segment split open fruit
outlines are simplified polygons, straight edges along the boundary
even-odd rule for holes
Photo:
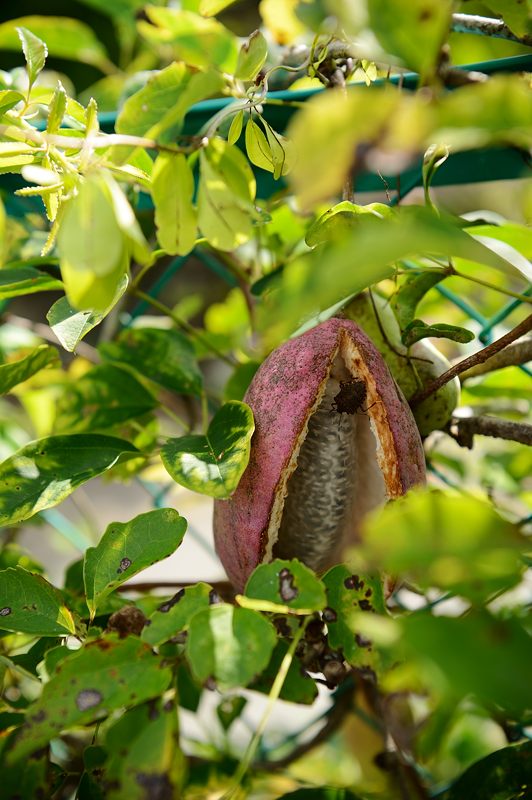
[[[275,558],[298,558],[319,573],[340,559],[345,546],[355,543],[361,519],[370,510],[425,480],[425,461],[419,433],[407,403],[378,351],[360,328],[350,320],[330,319],[274,350],[257,371],[244,399],[253,409],[256,428],[252,441],[250,462],[232,498],[214,502],[214,532],[216,549],[234,587],[241,592],[250,573],[257,565]]]

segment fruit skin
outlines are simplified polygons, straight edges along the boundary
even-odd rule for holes
[[[289,340],[272,352],[256,373],[244,399],[253,410],[256,427],[251,446],[250,462],[232,498],[214,503],[214,534],[216,550],[235,588],[241,592],[249,575],[258,564],[272,557],[272,527],[278,529],[282,512],[280,501],[288,478],[295,468],[294,449],[306,427],[310,416],[318,405],[336,355],[342,348],[356,352],[358,360],[357,369],[368,385],[368,414],[374,426],[383,432],[377,452],[388,498],[398,497],[415,485],[425,483],[425,461],[419,433],[407,403],[395,384],[383,359],[360,327],[351,321],[332,318],[294,339]]]
[[[417,342],[408,349],[402,344],[400,327],[389,301],[373,291],[373,298],[379,318],[378,322],[369,294],[365,292],[356,296],[342,312],[343,316],[356,322],[370,338],[385,360],[387,365],[408,401],[421,387],[429,384],[451,366],[447,359],[427,340]],[[412,410],[421,435],[425,437],[435,430],[443,429],[450,419],[460,399],[460,382],[458,378],[454,378]],[[415,357],[411,362],[404,358],[406,354]]]

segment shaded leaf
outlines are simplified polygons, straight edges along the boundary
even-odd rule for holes
[[[117,287],[117,291],[110,305],[103,311],[97,311],[90,309],[78,311],[71,305],[66,297],[62,297],[51,306],[46,316],[51,328],[64,348],[70,352],[74,352],[80,341],[95,327],[99,324],[116,304],[127,288],[128,282],[128,275],[123,275]]]
[[[240,604],[266,611],[291,612],[302,614],[308,614],[321,609],[326,605],[325,589],[323,583],[315,576],[314,572],[296,559],[287,560],[276,559],[270,563],[258,565],[247,581],[244,597],[239,597]]]
[[[280,693],[279,699],[289,702],[307,705],[311,705],[317,697],[318,691],[315,681],[302,672],[300,659],[294,658],[291,663]],[[269,694],[273,682],[279,671],[282,662],[289,648],[289,643],[279,640],[277,643],[267,667],[249,688],[264,694]]]
[[[173,703],[161,698],[127,711],[107,732],[105,743],[109,756],[106,762],[104,784],[109,787],[105,795],[108,800],[145,800],[149,797],[163,800],[178,796],[185,772],[184,758],[179,749],[178,717]]]
[[[420,340],[428,337],[445,338],[461,343],[467,343],[471,341],[475,338],[475,334],[467,329],[460,327],[444,323],[440,323],[428,325],[419,319],[415,319],[407,325],[402,334],[402,341],[404,345],[408,347]]]
[[[230,401],[222,406],[212,419],[206,435],[189,435],[168,440],[161,450],[161,457],[166,470],[176,482],[194,491],[217,498],[228,498],[233,494],[248,463],[250,451],[250,442],[254,429],[253,415],[248,405],[238,401]]]
[[[118,438],[97,434],[89,435],[50,436],[30,443],[0,464],[0,483],[2,490],[0,501],[0,525],[11,525],[29,518],[39,511],[55,506],[72,493],[75,488],[112,467],[122,454],[138,454],[137,449],[128,442]]]
[[[355,795],[349,789],[321,786],[318,788],[306,788],[297,790],[281,796],[278,800],[364,800],[359,795]]]
[[[365,520],[363,538],[366,553],[372,565],[388,574],[408,577],[421,588],[438,587],[445,591],[451,591],[475,601],[484,600],[494,593],[510,588],[520,581],[523,569],[520,553],[526,550],[525,541],[511,523],[499,516],[490,505],[472,496],[448,495],[440,492],[419,490],[395,501]],[[390,530],[395,532],[390,538]]]
[[[105,429],[142,415],[156,407],[158,402],[149,391],[128,371],[112,364],[105,364],[94,367],[82,375],[78,380],[69,382],[64,388],[58,399],[56,406],[55,432],[74,433]]]
[[[76,633],[75,622],[71,612],[65,605],[61,593],[40,575],[33,574],[18,566],[0,572],[0,628],[13,631],[35,634],[41,636],[56,636]]]
[[[392,297],[391,304],[395,311],[401,329],[405,328],[413,321],[417,306],[428,291],[443,280],[446,277],[443,271],[441,273],[430,271],[424,273],[408,276],[406,280]]]
[[[154,163],[152,178],[152,195],[155,206],[155,219],[159,244],[167,253],[185,255],[193,248],[196,239],[197,225],[196,212],[193,206],[194,181],[192,172],[184,155],[178,154],[160,153]]]
[[[236,0],[200,0],[199,5],[199,10],[201,14],[207,16],[211,16],[215,15],[229,6],[233,4]]]
[[[30,266],[12,267],[6,267],[0,271],[0,299],[3,300],[23,295],[31,294],[44,291],[59,290],[63,289],[63,285],[61,281],[42,271],[40,271]]]
[[[60,365],[56,348],[49,345],[40,345],[21,359],[0,365],[0,394],[4,394],[10,391],[14,386],[25,381],[42,369],[48,366],[58,366]]]
[[[246,685],[267,666],[276,641],[276,633],[270,622],[256,612],[226,604],[217,604],[195,614],[191,620],[186,645],[186,654],[194,674],[199,681],[204,682],[211,679],[223,690]]]
[[[187,521],[174,509],[167,508],[155,510],[139,515],[127,523],[114,522],[109,525],[98,545],[86,551],[84,565],[84,579],[87,603],[92,619],[95,615],[98,604],[121,584],[142,570],[172,554],[181,543],[187,527]]]
[[[375,668],[377,663],[373,643],[357,631],[357,616],[362,612],[386,613],[381,578],[372,576],[355,574],[345,565],[339,565],[332,568],[323,576],[322,580],[326,588],[328,605],[322,615],[327,624],[329,645],[333,648],[341,650],[346,660],[354,666]]]
[[[54,16],[39,16],[35,15],[12,19],[0,25],[0,49],[20,51],[20,43],[16,30],[17,26],[28,29],[36,37],[45,42],[50,56],[78,61],[98,67],[104,71],[108,70],[110,63],[105,49],[89,26],[79,20],[66,17]]]
[[[194,348],[183,334],[177,331],[155,328],[132,328],[121,332],[116,341],[100,345],[100,351],[105,359],[122,363],[137,370],[145,377],[172,391],[182,394],[200,395],[202,384],[202,377],[194,356]]]
[[[500,749],[471,765],[452,785],[442,796],[442,800],[517,800],[524,797],[527,790],[530,786],[532,778],[532,742],[528,741],[523,743]]]
[[[160,604],[158,608],[150,615],[149,622],[144,629],[141,636],[142,639],[153,646],[157,646],[170,639],[178,633],[187,629],[193,615],[199,611],[209,606],[211,587],[207,584],[200,582],[195,585],[179,590],[176,595]]]
[[[332,240],[341,238],[356,228],[360,214],[372,214],[378,218],[394,215],[394,209],[381,203],[374,203],[363,206],[355,204],[349,201],[342,201],[334,206],[322,215],[309,226],[305,236],[305,241],[311,248]]]
[[[237,366],[225,385],[223,398],[225,402],[232,400],[242,400],[249,385],[253,377],[260,365],[258,361],[249,361]]]
[[[162,665],[162,660],[146,645],[133,635],[118,641],[114,636],[108,636],[85,645],[62,663],[60,668],[44,686],[41,697],[29,707],[26,723],[22,727],[9,756],[9,763],[14,763],[37,750],[64,729],[77,725],[86,725],[118,709],[158,696],[167,688],[171,678],[171,669]]]
[[[21,26],[16,28],[22,47],[26,61],[30,89],[33,84],[44,67],[47,55],[47,48],[45,43],[26,28]]]
[[[221,700],[216,709],[217,716],[224,731],[226,731],[230,728],[232,724],[240,715],[247,703],[246,698],[240,695],[234,695],[225,697]]]

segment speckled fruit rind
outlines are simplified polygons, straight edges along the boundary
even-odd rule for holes
[[[383,359],[362,330],[351,320],[329,319],[297,338],[288,341],[271,353],[256,373],[244,399],[253,409],[256,428],[252,441],[250,462],[233,496],[229,500],[214,501],[214,533],[216,549],[230,579],[237,590],[242,591],[248,577],[256,566],[272,557],[272,549],[281,518],[288,479],[297,465],[296,455],[307,428],[309,419],[321,400],[335,358],[339,353],[353,376],[366,382],[368,415],[376,438],[377,457],[388,499],[395,498],[425,480],[425,462],[419,432],[405,399],[393,380]]]

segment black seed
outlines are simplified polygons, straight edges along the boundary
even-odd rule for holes
[[[325,622],[329,623],[337,621],[337,614],[335,610],[330,607],[327,607],[323,609],[322,615]]]
[[[339,413],[354,414],[365,403],[367,394],[366,384],[362,380],[352,379],[352,380],[340,382],[340,390],[333,400],[335,410]]]
[[[103,701],[103,696],[99,691],[92,689],[88,689],[80,691],[76,698],[76,706],[81,712],[98,706]]]

